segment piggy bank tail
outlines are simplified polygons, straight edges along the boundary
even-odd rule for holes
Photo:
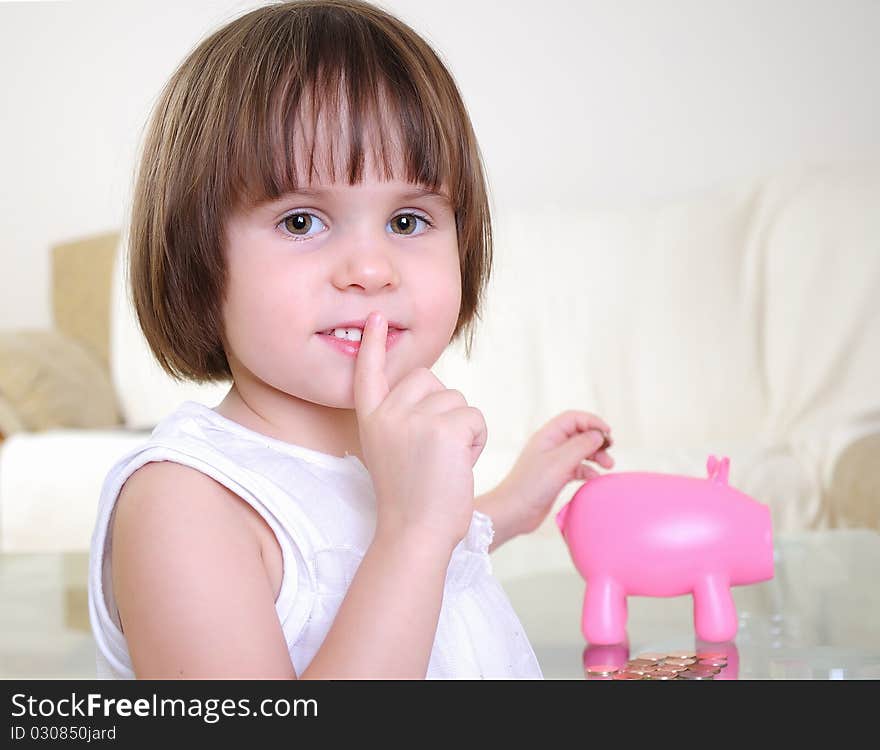
[[[560,530],[560,532],[564,532],[565,521],[568,513],[571,500],[562,507],[555,517],[556,523]]]

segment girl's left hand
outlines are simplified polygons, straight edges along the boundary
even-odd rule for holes
[[[496,490],[504,499],[505,510],[511,517],[520,534],[535,530],[548,514],[562,489],[569,481],[588,480],[600,474],[584,461],[592,460],[606,469],[613,468],[614,462],[607,450],[612,444],[609,425],[597,416],[587,412],[571,410],[562,413],[552,419],[531,437],[511,470]]]

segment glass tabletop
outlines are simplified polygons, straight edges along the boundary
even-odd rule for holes
[[[512,577],[501,582],[530,638],[546,679],[585,679],[584,665],[631,659],[645,652],[667,653],[705,649],[727,653],[727,666],[718,679],[880,679],[880,534],[867,530],[836,530],[785,537],[777,540],[775,574],[770,582],[732,588],[740,624],[735,640],[726,644],[703,644],[695,640],[691,596],[660,598],[632,597],[628,599],[628,644],[607,647],[587,645],[579,629],[585,583],[573,567]],[[88,567],[88,553],[0,555],[0,679],[92,679],[96,676],[94,642],[89,628],[86,584]]]
[[[530,639],[546,679],[586,679],[586,666],[610,663],[618,667],[644,653],[660,654],[703,651],[719,652],[727,655],[727,666],[715,679],[880,679],[880,534],[870,530],[842,530],[804,532],[775,540],[775,571],[771,581],[731,588],[738,615],[738,630],[734,640],[722,644],[701,642],[694,636],[693,597],[628,597],[628,642],[611,647],[587,644],[580,630],[585,582],[574,568],[519,576],[502,583]]]
[[[96,679],[95,648],[89,624],[87,590],[88,553],[0,553],[0,679]]]

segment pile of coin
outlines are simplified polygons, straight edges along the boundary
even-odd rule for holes
[[[727,664],[727,656],[723,653],[703,651],[693,652],[681,651],[666,654],[660,653],[643,653],[630,660],[622,667],[611,665],[590,665],[585,668],[587,679],[652,680],[712,680]]]

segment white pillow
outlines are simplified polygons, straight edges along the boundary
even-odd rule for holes
[[[126,427],[133,429],[151,429],[184,400],[192,400],[212,407],[217,405],[229,390],[230,382],[203,384],[177,382],[160,367],[138,325],[126,279],[125,266],[127,259],[127,232],[123,230],[115,259],[111,300],[110,341],[110,361],[111,373]]]

